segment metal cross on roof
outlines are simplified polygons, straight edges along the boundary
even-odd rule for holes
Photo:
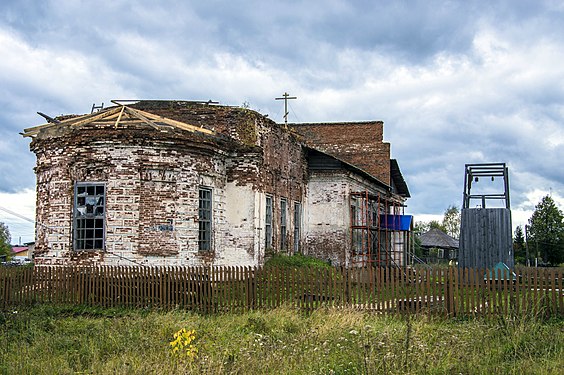
[[[284,113],[285,127],[287,127],[288,121],[288,113],[289,115],[288,108],[288,100],[295,99],[297,99],[297,97],[293,97],[291,96],[286,92],[281,96],[283,97],[275,98],[275,100],[284,100],[285,107],[284,109]]]

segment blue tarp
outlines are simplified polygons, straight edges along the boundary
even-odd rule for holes
[[[413,219],[413,215],[393,215],[389,214],[387,215],[380,215],[380,228],[385,229],[397,231],[409,231],[411,227],[411,223]]]

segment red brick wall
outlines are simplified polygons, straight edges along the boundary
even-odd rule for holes
[[[281,198],[288,199],[288,244],[292,243],[291,233],[292,202],[304,200],[307,169],[303,148],[294,135],[257,113],[245,110],[247,121],[242,125],[223,122],[225,135],[232,131],[238,138],[212,137],[186,131],[161,132],[143,124],[129,124],[117,127],[110,121],[78,126],[57,126],[44,130],[32,141],[31,148],[37,155],[37,218],[38,222],[36,252],[39,256],[39,263],[58,263],[73,259],[82,262],[97,261],[114,262],[117,255],[143,263],[160,264],[215,264],[227,259],[234,264],[248,264],[264,258],[263,243],[255,238],[263,231],[262,222],[251,217],[245,223],[229,223],[226,219],[226,210],[231,208],[228,199],[241,199],[237,195],[237,186],[245,186],[245,202],[250,208],[257,202],[254,195],[249,195],[249,188],[258,194],[272,194],[274,205],[273,245],[279,244],[279,203]],[[106,182],[106,252],[74,252],[72,243],[74,184],[78,182]],[[198,252],[198,186],[213,187],[213,252]],[[240,116],[240,109],[234,109],[235,117]],[[230,191],[226,199],[226,187],[229,183]],[[216,108],[225,115],[226,108]],[[237,232],[230,230],[238,225]],[[250,209],[264,215],[263,211]]]
[[[315,124],[293,124],[292,129],[301,134],[306,142],[314,148],[334,156],[367,172],[386,184],[390,185],[390,144],[383,141],[383,122],[379,121],[372,122],[331,123]]]

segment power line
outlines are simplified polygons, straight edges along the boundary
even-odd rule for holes
[[[62,235],[66,235],[67,234],[57,228],[51,227],[42,223],[29,218],[15,212],[4,207],[0,206],[0,210],[24,220],[29,222],[35,224],[39,225],[55,233]],[[104,249],[104,252],[115,256],[141,266],[146,266],[143,264],[139,263],[136,261],[123,256]]]
[[[8,209],[4,207],[0,206],[0,210],[1,210],[19,218],[32,223],[35,223],[35,220],[29,218],[15,212]]]

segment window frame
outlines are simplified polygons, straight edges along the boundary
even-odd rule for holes
[[[302,218],[303,217],[302,212],[302,206],[301,202],[294,202],[294,246],[293,250],[295,254],[296,253],[300,252],[300,246]]]
[[[206,186],[199,186],[198,191],[198,251],[205,252],[209,252],[213,250],[213,188]],[[208,207],[202,207],[205,202],[209,203]],[[202,197],[202,194],[207,194],[207,197]],[[206,212],[209,215],[205,215]]]
[[[281,198],[280,201],[280,250],[285,250],[287,247],[287,202],[286,198]]]
[[[107,191],[107,183],[100,181],[76,181],[74,185],[72,234],[73,232],[72,245],[73,251],[106,251],[106,213]],[[88,197],[94,197],[94,204],[88,204]],[[93,220],[92,229],[87,226],[89,220]],[[89,187],[94,189],[94,194],[88,194]],[[79,192],[80,188],[85,190],[85,195]],[[87,237],[88,231],[92,233],[92,237]],[[101,240],[101,246],[96,246],[97,242]],[[103,190],[101,194],[98,194],[99,187]],[[84,197],[84,202],[79,204],[80,199]],[[88,212],[89,206],[92,207],[92,212]],[[97,213],[102,207],[102,214]],[[102,203],[98,202],[100,197],[102,197]],[[96,221],[102,221],[99,226]],[[92,247],[87,246],[90,241]],[[84,208],[83,214],[80,209]]]
[[[266,195],[265,202],[265,249],[272,248],[273,240],[273,197],[270,195]]]
[[[440,259],[445,259],[444,254],[445,256],[445,250],[442,248],[437,248],[437,258]]]

